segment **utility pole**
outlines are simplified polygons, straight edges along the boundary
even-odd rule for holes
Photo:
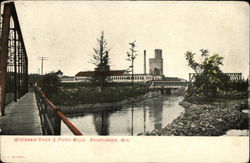
[[[43,61],[47,61],[48,58],[46,57],[38,57],[38,60],[41,60],[41,75],[43,75]]]
[[[144,50],[144,73],[146,76],[146,50]]]
[[[136,41],[133,42],[128,44],[132,45],[131,46],[130,51],[132,52],[127,52],[127,56],[129,58],[126,60],[131,61],[131,66],[130,66],[132,73],[132,87],[134,83],[134,60],[138,54],[135,54],[137,51],[134,50],[136,46],[135,43]]]

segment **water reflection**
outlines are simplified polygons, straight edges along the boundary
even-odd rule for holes
[[[141,102],[136,103],[132,105],[128,105],[118,109],[111,111],[102,112],[94,113],[86,113],[82,115],[74,116],[69,117],[69,120],[85,135],[116,135],[123,136],[136,135],[140,133],[150,131],[154,129],[159,129],[165,126],[173,121],[184,109],[177,103],[184,98],[175,96],[161,96],[156,98]],[[61,127],[61,131],[62,135],[71,135],[69,129],[62,123]]]
[[[143,106],[143,116],[144,114],[143,119],[144,129],[143,131],[145,134],[146,130],[146,108],[147,107]]]
[[[131,128],[131,134],[133,137],[133,129],[134,131],[133,126],[133,122],[134,118],[133,114],[134,110],[134,106],[132,104],[131,111],[132,115],[131,120],[132,121]]]
[[[159,129],[162,128],[162,120],[163,104],[163,99],[161,96],[158,100],[154,100],[150,105],[149,112],[149,116],[152,122],[154,122],[154,127],[155,129]]]
[[[95,129],[99,136],[100,135],[109,135],[109,112],[103,112],[99,113],[93,114],[93,123],[95,127]]]

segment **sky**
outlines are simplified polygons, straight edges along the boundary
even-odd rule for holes
[[[94,70],[94,65],[88,62],[92,59],[93,49],[97,44],[96,40],[100,35],[102,30],[110,48],[111,70],[120,70],[127,69],[130,64],[127,60],[126,54],[129,49],[129,42],[136,40],[138,55],[135,61],[135,73],[143,73],[143,50],[147,50],[147,74],[149,71],[148,58],[154,58],[154,49],[162,49],[163,53],[163,72],[165,76],[172,77],[177,77],[188,79],[188,73],[193,72],[188,66],[183,53],[189,50],[198,54],[200,49],[208,49],[212,54],[217,53],[224,57],[222,70],[225,72],[242,73],[245,78],[248,77],[249,71],[249,5],[245,2],[226,2],[216,1],[210,2],[194,1],[190,2],[148,1],[39,1],[17,1],[15,3],[29,60],[29,73],[40,73],[41,62],[37,57],[48,57],[47,61],[44,61],[44,73],[60,70],[66,75],[74,76],[78,71],[90,71]]]

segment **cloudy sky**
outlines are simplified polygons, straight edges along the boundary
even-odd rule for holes
[[[163,50],[164,68],[164,74],[167,76],[173,76],[188,79],[188,73],[193,71],[187,65],[183,54],[188,50],[198,53],[200,49],[207,49],[212,53],[218,53],[225,58],[223,69],[224,72],[241,72],[247,78],[249,67],[249,7],[247,3],[243,2],[168,2],[145,1],[143,2],[127,1],[126,2],[110,1],[93,2],[87,1],[48,1],[34,2],[30,1],[17,1],[16,6],[29,59],[29,73],[38,73],[42,62],[37,58],[43,56],[49,58],[44,63],[44,72],[56,71],[59,69],[66,75],[74,75],[80,71],[93,70],[94,66],[89,63],[93,49],[96,45],[96,38],[100,36],[101,31],[103,30],[110,49],[111,69],[116,70],[126,69],[130,64],[126,60],[126,53],[129,48],[129,42],[136,40],[138,55],[135,62],[135,73],[143,73],[143,50],[147,50],[147,65],[148,59],[154,57],[154,49],[158,48]]]

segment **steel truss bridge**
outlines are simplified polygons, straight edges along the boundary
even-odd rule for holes
[[[228,78],[232,81],[240,81],[244,78],[242,78],[242,73],[223,73],[225,74],[230,77]],[[194,80],[195,75],[196,77],[196,73],[189,73],[189,82],[193,82]]]
[[[28,92],[28,59],[22,34],[16,10],[14,2],[4,2],[0,1],[0,73],[0,104],[1,108],[0,127],[0,135],[60,135],[60,128],[61,120],[70,129],[73,134],[78,135],[83,135],[64,115],[59,108],[54,105],[45,95],[40,88],[36,88],[36,92]],[[2,7],[3,5],[3,11],[1,11]]]
[[[175,89],[179,89],[187,86],[187,82],[181,81],[152,81],[152,83],[150,87],[151,88],[164,88]]]
[[[175,92],[177,91],[175,90],[186,90],[187,86],[187,81],[180,81],[182,80],[172,81],[160,80],[158,81],[152,81],[152,83],[150,87],[152,89],[156,89],[160,91],[162,95],[163,94],[171,94]]]
[[[0,96],[1,116],[5,115],[5,105],[12,101],[16,101],[21,98],[24,94],[28,92],[28,59],[23,38],[14,2],[2,2],[3,7],[3,11],[0,10],[1,15],[0,20],[1,24],[0,25]]]

